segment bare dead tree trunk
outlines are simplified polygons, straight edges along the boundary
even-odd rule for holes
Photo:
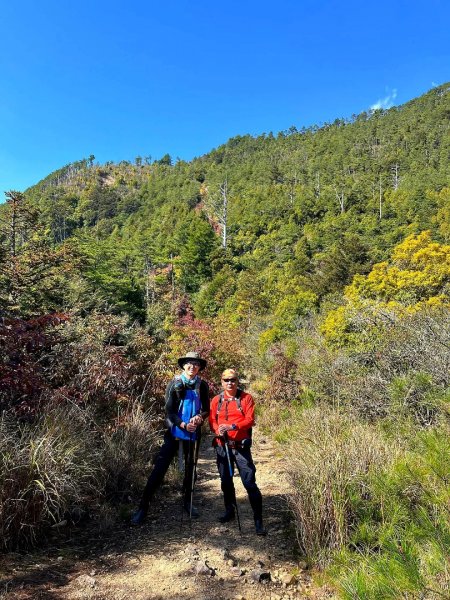
[[[336,197],[338,201],[340,207],[341,213],[344,213],[345,211],[345,195],[343,190],[342,189],[339,193],[336,187],[335,188]]]
[[[399,183],[399,165],[397,162],[396,164],[392,166],[393,178],[393,189],[396,190],[398,189]]]
[[[9,231],[9,238],[10,254],[13,258],[16,256],[19,231],[19,223],[21,210],[23,202],[23,194],[19,192],[11,191],[6,192],[7,203],[10,208]]]
[[[172,297],[172,305],[175,301],[175,277],[173,263],[173,254],[170,255],[171,263],[170,261],[171,275],[171,279]]]
[[[11,205],[12,211],[11,209],[10,232],[10,253],[12,257],[16,256],[16,231],[17,217],[16,202],[12,199]]]
[[[145,257],[145,268],[144,266],[145,274],[145,303],[147,308],[149,307],[150,303],[150,284],[149,280],[150,276],[150,262],[147,257],[146,259]]]
[[[381,222],[382,216],[382,185],[381,174],[379,177],[379,219]]]
[[[318,198],[320,198],[321,189],[320,186],[320,174],[318,171],[316,174],[316,179],[314,188],[315,192],[315,196]]]
[[[296,187],[298,181],[296,172],[294,172],[294,174],[293,178],[289,180],[289,190],[288,195],[290,202],[292,208],[294,206],[295,196],[295,185]]]
[[[228,190],[227,177],[220,187],[220,194],[222,199],[222,203],[220,219],[221,224],[222,228],[222,245],[225,250],[227,243],[227,224],[228,202]]]

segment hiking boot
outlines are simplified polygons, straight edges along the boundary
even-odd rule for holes
[[[141,525],[144,521],[146,517],[147,512],[143,509],[139,509],[132,517],[131,520],[131,524],[137,526]]]
[[[260,536],[266,536],[267,534],[267,530],[264,528],[262,519],[255,519],[255,530],[257,535]]]
[[[188,515],[189,515],[193,518],[197,518],[200,516],[199,513],[199,512],[195,506],[190,504],[187,500],[184,504],[184,509]]]
[[[219,522],[222,523],[226,523],[234,519],[235,517],[235,512],[234,508],[230,507],[226,509],[225,513],[218,517]]]

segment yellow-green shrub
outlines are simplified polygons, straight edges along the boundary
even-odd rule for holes
[[[375,330],[387,325],[394,319],[432,307],[450,306],[450,246],[433,242],[429,230],[418,234],[409,236],[393,250],[391,261],[376,264],[368,275],[356,275],[351,285],[347,286],[345,293],[346,304],[331,311],[325,316],[322,326],[322,332],[329,343],[336,346],[347,346],[351,348],[370,342],[376,343]]]

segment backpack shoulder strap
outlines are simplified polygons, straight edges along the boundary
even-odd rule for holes
[[[237,391],[235,398],[236,403],[238,410],[242,413],[240,414],[244,414],[244,412],[242,408],[241,401],[242,390],[238,388]]]
[[[175,386],[179,385],[180,386],[184,387],[183,379],[182,379],[181,375],[178,375],[178,374],[174,376],[172,380],[173,381]]]
[[[241,405],[241,401],[240,399],[243,392],[243,390],[239,389],[238,388],[235,398],[238,410],[240,411],[243,416],[245,416]],[[249,428],[248,431],[248,435],[251,441],[252,435],[252,428]]]
[[[216,412],[216,420],[218,423],[218,416],[222,406],[224,399],[224,392],[222,391],[219,396],[219,399]]]
[[[182,377],[179,375],[175,375],[173,378],[173,388],[175,391],[178,401],[178,411],[179,411],[184,400],[184,396],[185,386]]]

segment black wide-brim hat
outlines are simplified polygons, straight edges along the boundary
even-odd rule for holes
[[[200,364],[200,370],[202,370],[206,367],[207,363],[207,361],[199,356],[199,354],[195,352],[187,352],[186,355],[178,359],[178,365],[183,369],[185,363],[194,360],[198,361]]]

